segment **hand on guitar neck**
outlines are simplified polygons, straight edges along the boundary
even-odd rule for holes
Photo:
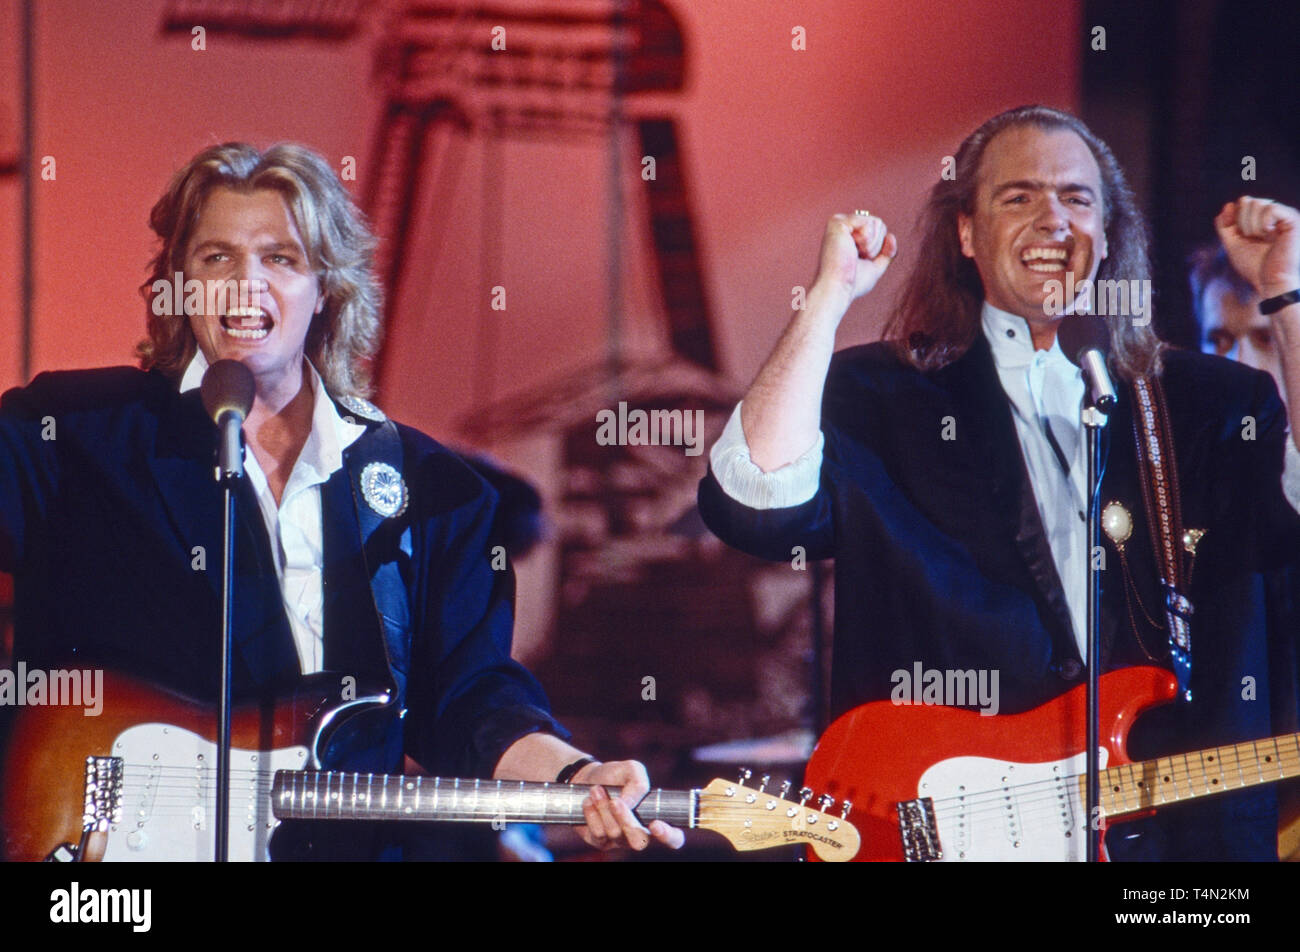
[[[570,782],[594,785],[583,803],[583,813],[588,823],[577,828],[578,834],[590,845],[599,849],[611,849],[626,845],[637,850],[645,849],[653,839],[672,849],[679,849],[685,841],[684,832],[660,820],[654,820],[647,826],[642,825],[633,811],[651,788],[645,767],[637,761],[619,761],[603,763],[597,761],[585,765],[570,778]],[[500,780],[553,781],[567,765],[591,756],[552,735],[534,733],[517,740],[503,755],[494,772],[494,778]],[[619,796],[611,798],[604,789],[605,785],[620,788]]]

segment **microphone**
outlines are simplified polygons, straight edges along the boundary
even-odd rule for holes
[[[1117,396],[1107,368],[1106,358],[1111,346],[1110,331],[1104,319],[1096,315],[1075,313],[1065,316],[1058,327],[1057,335],[1062,351],[1068,359],[1082,370],[1087,389],[1087,404],[1107,414],[1116,406]]]
[[[243,461],[241,439],[243,422],[252,408],[255,392],[255,383],[251,371],[239,361],[223,358],[211,365],[204,375],[200,388],[202,402],[206,411],[219,428],[217,471],[218,482],[243,478]]]

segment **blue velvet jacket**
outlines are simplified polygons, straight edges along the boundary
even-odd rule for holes
[[[802,545],[810,558],[835,558],[836,608],[831,702],[834,714],[890,695],[897,669],[998,669],[1001,713],[1034,708],[1082,682],[1084,671],[1005,395],[983,335],[964,356],[938,371],[923,374],[903,362],[889,344],[867,345],[837,353],[828,376],[822,413],[826,447],[819,493],[804,506],[754,511],[727,497],[710,473],[701,484],[699,499],[703,519],[724,542],[763,558],[790,560],[793,547]],[[1269,629],[1264,595],[1266,574],[1300,559],[1300,519],[1280,491],[1286,416],[1270,376],[1224,360],[1179,350],[1166,353],[1164,377],[1181,486],[1183,525],[1205,529],[1191,579],[1194,700],[1161,707],[1138,720],[1128,748],[1135,760],[1260,737],[1295,728],[1270,716],[1273,692],[1295,701],[1294,670],[1277,670],[1276,658],[1294,656],[1294,650],[1270,650],[1270,638],[1296,640],[1300,633]],[[1276,858],[1276,804],[1267,788],[1169,809],[1155,819],[1115,825],[1107,840],[1114,858]],[[1122,501],[1138,523],[1126,547],[1128,567],[1142,604],[1156,621],[1163,621],[1163,601],[1139,486],[1131,398],[1125,389],[1106,430],[1109,446],[1100,499]],[[1142,648],[1167,661],[1167,634],[1146,624],[1136,603],[1130,611],[1118,552],[1106,541],[1102,648],[1104,669],[1152,662]]]

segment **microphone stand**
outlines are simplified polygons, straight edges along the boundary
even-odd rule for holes
[[[242,456],[243,452],[240,415],[228,410],[221,415],[219,461],[216,471],[217,479],[222,488],[224,516],[223,528],[221,670],[218,703],[218,761],[217,770],[214,862],[228,862],[233,636],[233,566],[235,535],[235,491],[243,476]]]
[[[1096,406],[1085,403],[1081,415],[1086,441],[1087,469],[1087,536],[1088,540],[1086,617],[1087,723],[1087,752],[1086,771],[1087,863],[1099,862],[1103,820],[1100,815],[1099,736],[1100,605],[1101,575],[1093,557],[1100,544],[1099,495],[1101,471],[1101,431],[1108,421],[1108,415]]]
[[[1087,573],[1085,662],[1087,671],[1086,704],[1086,860],[1092,864],[1100,859],[1103,818],[1100,805],[1100,738],[1099,713],[1101,575],[1093,556],[1100,548],[1099,492],[1103,466],[1102,431],[1108,421],[1109,412],[1116,406],[1117,396],[1108,371],[1106,355],[1110,348],[1111,335],[1104,320],[1096,315],[1073,313],[1061,321],[1058,328],[1058,342],[1065,355],[1081,370],[1085,391],[1080,417],[1085,435],[1086,457],[1086,533],[1087,537],[1086,568]]]

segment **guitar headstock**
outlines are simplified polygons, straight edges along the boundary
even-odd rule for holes
[[[725,837],[740,851],[771,848],[784,845],[809,845],[821,860],[829,862],[849,861],[859,852],[860,842],[858,831],[847,818],[852,805],[846,802],[838,816],[828,811],[834,803],[833,799],[824,795],[818,799],[816,808],[808,804],[814,793],[807,788],[800,789],[798,801],[787,797],[790,782],[783,783],[779,794],[765,791],[769,777],[763,776],[757,789],[743,784],[751,776],[747,770],[741,773],[742,781],[714,780],[700,791],[697,824],[700,828],[714,830]]]

